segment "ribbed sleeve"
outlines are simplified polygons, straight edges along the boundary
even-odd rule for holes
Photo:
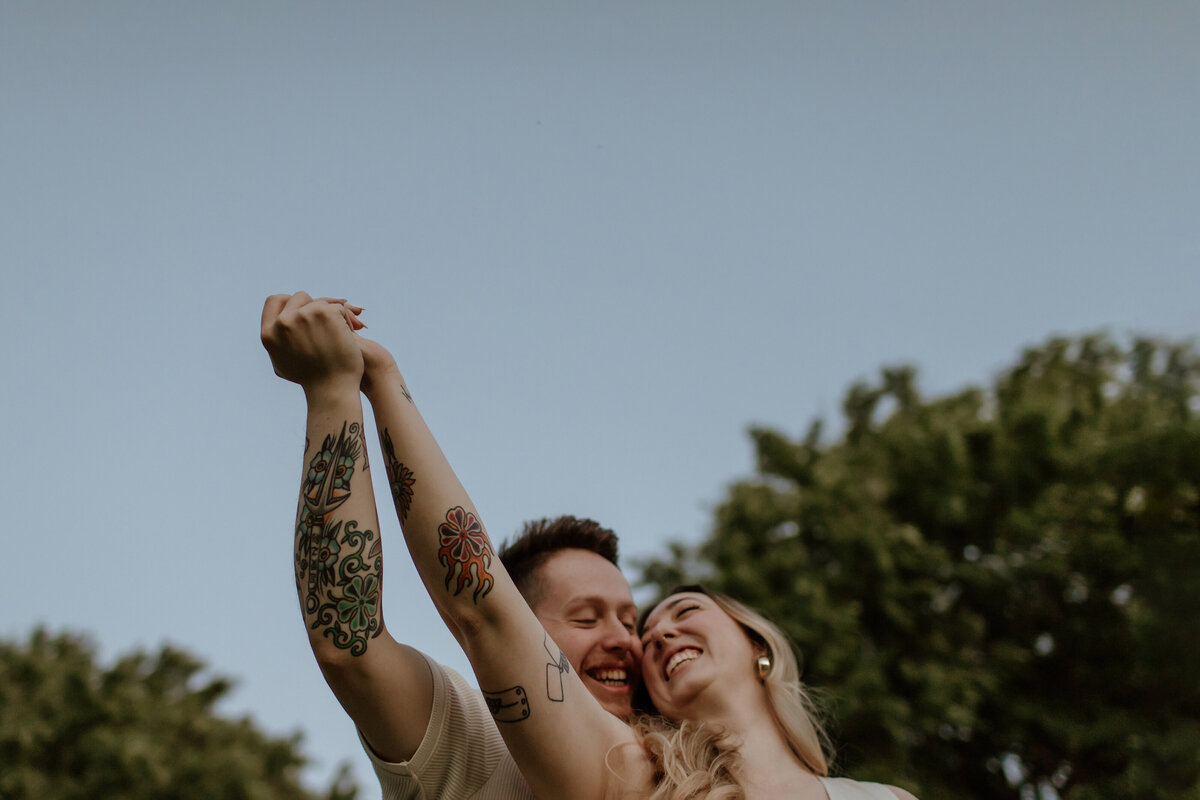
[[[380,760],[360,735],[360,741],[371,760],[381,785],[383,800],[533,800],[533,795],[510,756],[480,693],[453,670],[438,664],[426,656],[433,674],[434,686],[433,703],[429,725],[414,757],[407,762],[391,763]]]

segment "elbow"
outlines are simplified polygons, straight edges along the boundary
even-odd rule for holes
[[[341,671],[352,667],[359,659],[343,649],[338,648],[326,641],[320,641],[310,636],[310,645],[315,658],[323,672],[330,669]]]
[[[325,650],[313,649],[319,669],[327,684],[334,689],[335,694],[347,687],[357,687],[369,682],[370,676],[366,660],[358,657],[354,657],[344,652],[332,652]]]
[[[351,674],[362,668],[362,661],[361,654],[356,655],[350,648],[340,647],[328,637],[321,637],[315,633],[310,633],[310,644],[313,654],[322,673],[346,675]]]
[[[478,638],[488,625],[488,621],[485,615],[476,608],[466,607],[449,608],[439,608],[439,612],[451,633],[462,646],[473,640]]]
[[[341,628],[310,629],[308,633],[310,647],[317,662],[323,672],[352,673],[357,670],[361,670],[368,651],[379,649],[381,640],[392,640],[382,625],[382,620],[378,620],[378,628],[366,634],[348,635]]]
[[[489,602],[482,609],[470,606],[453,609],[439,609],[445,623],[472,664],[478,664],[480,659],[487,660],[499,652],[506,652],[512,642],[520,639],[523,628],[520,617],[515,620],[511,614],[506,615],[503,609]]]

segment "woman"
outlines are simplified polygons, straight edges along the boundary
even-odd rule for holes
[[[838,785],[821,783],[825,768],[817,727],[811,722],[793,658],[784,638],[760,617],[699,590],[673,595],[653,610],[646,621],[644,677],[651,699],[664,715],[681,723],[678,728],[646,718],[634,728],[601,708],[522,597],[499,561],[475,508],[423,420],[390,353],[356,334],[358,308],[301,294],[269,298],[263,309],[263,337],[278,375],[303,385],[309,403],[309,439],[357,449],[362,426],[359,386],[371,402],[392,479],[397,512],[412,559],[438,611],[468,657],[509,752],[539,799],[583,800],[607,798],[795,798],[799,800],[842,800]],[[382,625],[378,612],[378,581],[367,575],[319,622],[332,625],[324,634],[346,640],[350,658],[363,654]],[[335,474],[330,492],[305,502],[322,512],[318,519],[302,507],[297,528],[314,527],[313,539],[340,526],[376,529],[373,502],[343,522],[351,471]],[[309,466],[320,477],[340,460],[320,452]],[[479,392],[487,390],[464,375],[464,389]]]
[[[900,788],[826,778],[825,735],[815,717],[811,701],[800,682],[798,665],[790,644],[777,627],[739,602],[697,586],[680,586],[643,616],[641,626],[644,688],[657,712],[680,725],[665,724],[650,716],[636,723],[633,730],[654,769],[652,798],[781,798],[911,800],[913,796]]]

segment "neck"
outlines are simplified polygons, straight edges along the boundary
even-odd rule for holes
[[[733,697],[727,693],[721,694],[716,707],[710,707],[693,717],[721,727],[738,749],[741,762],[738,779],[746,789],[747,798],[772,797],[784,796],[785,786],[790,796],[807,797],[824,797],[824,790],[817,777],[807,770],[793,752],[782,732],[775,723],[765,692],[756,690],[751,696]]]

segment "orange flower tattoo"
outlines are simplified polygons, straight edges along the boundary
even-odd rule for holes
[[[474,585],[473,599],[476,603],[492,589],[495,578],[487,571],[493,558],[491,546],[481,524],[474,514],[460,506],[447,511],[446,522],[438,527],[441,546],[438,552],[440,563],[447,568],[446,588],[450,588],[451,580],[458,576],[454,594],[459,594],[465,586]]]

